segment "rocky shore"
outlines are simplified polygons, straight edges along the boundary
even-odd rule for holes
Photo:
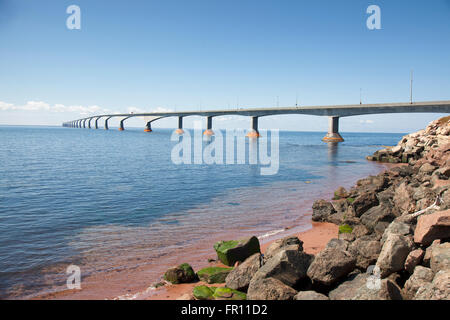
[[[342,187],[335,191],[333,199],[314,201],[312,221],[333,223],[339,226],[336,237],[330,240],[324,249],[316,254],[306,253],[301,238],[292,236],[272,242],[262,254],[259,242],[255,236],[247,239],[217,242],[214,247],[222,266],[204,268],[196,272],[187,264],[171,268],[165,273],[165,280],[174,284],[201,280],[203,284],[195,287],[181,299],[261,300],[450,300],[450,294],[450,148],[450,116],[433,122],[424,130],[405,136],[397,145],[375,152],[368,160],[400,164],[380,174],[357,181],[356,185],[348,190]]]

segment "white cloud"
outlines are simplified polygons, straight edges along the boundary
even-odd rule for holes
[[[82,114],[106,113],[110,110],[99,107],[98,105],[86,106],[76,105],[74,106],[66,106],[62,104],[55,104],[52,106],[46,102],[40,101],[29,101],[23,105],[16,105],[0,101],[0,111],[37,111],[60,112],[74,112]]]

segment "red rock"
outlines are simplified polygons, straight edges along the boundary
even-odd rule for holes
[[[415,230],[414,239],[415,242],[420,244],[427,245],[431,244],[434,240],[439,239],[450,238],[450,209],[448,210],[436,212],[432,214],[422,216],[418,218],[418,222]]]
[[[425,252],[421,249],[417,249],[412,251],[411,251],[406,259],[405,264],[405,270],[412,274],[414,272],[414,268],[419,264],[420,264],[424,256]]]

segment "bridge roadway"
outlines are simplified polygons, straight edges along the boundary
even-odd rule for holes
[[[212,126],[212,121],[213,117],[234,115],[247,116],[252,117],[251,128],[247,136],[252,137],[259,137],[258,126],[258,118],[268,116],[291,114],[297,114],[321,116],[329,116],[329,126],[327,135],[322,140],[326,142],[339,142],[344,141],[339,132],[339,118],[353,116],[373,114],[406,113],[450,113],[450,101],[428,101],[426,102],[401,103],[366,104],[348,105],[314,106],[306,106],[274,108],[244,108],[221,110],[199,111],[162,112],[140,113],[114,114],[107,114],[92,116],[63,123],[64,127],[86,128],[86,121],[88,128],[91,128],[91,121],[95,119],[95,129],[98,129],[98,120],[105,117],[104,128],[108,130],[108,120],[114,117],[121,118],[119,130],[124,131],[124,121],[132,117],[144,117],[146,120],[145,132],[151,132],[151,122],[168,117],[178,117],[178,127],[177,132],[182,135],[183,131],[183,118],[190,116],[206,116],[207,124],[204,135],[213,135]]]

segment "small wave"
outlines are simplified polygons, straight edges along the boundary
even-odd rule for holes
[[[284,229],[280,229],[268,232],[260,236],[258,236],[258,239],[262,239],[278,234],[283,232],[287,230],[287,228],[282,228]]]

